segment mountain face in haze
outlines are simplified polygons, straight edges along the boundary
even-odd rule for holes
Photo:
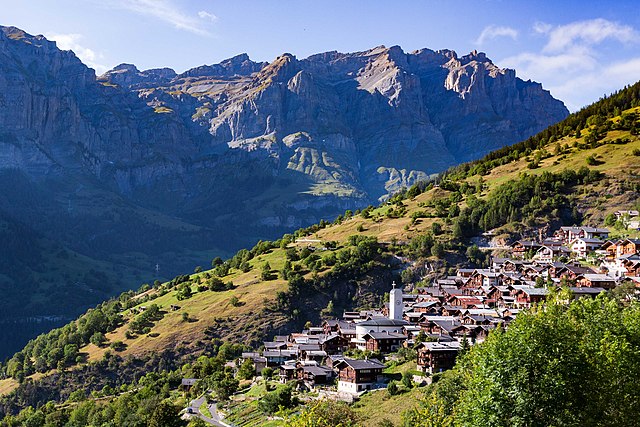
[[[537,83],[518,79],[514,71],[497,67],[481,52],[459,57],[455,52],[424,49],[407,54],[398,46],[348,54],[327,52],[301,60],[287,53],[268,63],[252,62],[246,54],[179,73],[167,68],[141,71],[125,63],[98,77],[70,51],[59,51],[55,43],[12,27],[0,28],[0,215],[9,230],[29,229],[38,243],[38,264],[25,260],[13,271],[0,275],[0,288],[19,290],[26,282],[34,286],[34,301],[8,297],[0,308],[2,315],[60,314],[103,299],[105,295],[147,279],[167,277],[266,238],[373,203],[388,194],[454,164],[473,159],[502,146],[522,140],[567,116],[568,110]],[[49,283],[60,295],[52,299],[40,283]],[[58,255],[56,267],[47,262],[51,253]]]

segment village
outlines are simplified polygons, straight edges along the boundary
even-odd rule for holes
[[[342,319],[328,320],[299,332],[275,337],[273,341],[265,341],[263,351],[243,353],[242,360],[252,360],[258,374],[266,367],[274,369],[281,383],[296,382],[298,388],[305,390],[329,390],[335,398],[351,401],[369,390],[385,388],[388,381],[383,375],[386,360],[392,360],[399,349],[410,348],[416,351],[417,370],[424,375],[413,380],[430,382],[433,375],[453,367],[458,354],[465,346],[482,342],[490,331],[498,327],[507,328],[519,312],[545,299],[552,289],[567,288],[575,298],[592,297],[628,282],[640,287],[640,239],[609,240],[609,230],[600,227],[560,227],[552,236],[539,241],[519,240],[510,245],[510,255],[502,258],[492,257],[489,268],[473,269],[458,269],[456,275],[433,280],[428,287],[416,287],[403,291],[393,282],[389,294],[389,302],[379,309],[344,313]],[[620,211],[615,214],[630,216],[637,221],[637,211]],[[594,267],[594,260],[600,263]]]

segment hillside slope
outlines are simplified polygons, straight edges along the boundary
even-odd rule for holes
[[[106,318],[104,340],[79,346],[65,362],[37,361],[46,354],[35,350],[59,345],[76,333],[91,335],[98,328],[86,331],[87,319],[74,328],[40,337],[26,348],[18,365],[10,361],[6,368],[8,373],[21,379],[37,370],[42,372],[32,376],[41,394],[49,399],[63,398],[93,369],[108,360],[120,360],[102,376],[93,375],[92,388],[126,382],[137,369],[150,369],[144,362],[160,355],[172,364],[190,360],[209,350],[219,339],[250,344],[277,334],[294,330],[306,322],[354,308],[378,307],[391,280],[408,268],[411,274],[403,274],[402,279],[411,283],[444,274],[452,265],[469,265],[483,260],[467,258],[468,240],[489,227],[501,238],[508,240],[526,236],[539,226],[578,223],[601,225],[605,215],[619,209],[637,209],[640,191],[640,148],[638,107],[632,107],[581,129],[579,136],[574,130],[521,153],[512,159],[479,174],[472,170],[482,162],[451,170],[439,177],[439,185],[426,184],[417,185],[380,206],[341,216],[332,224],[324,222],[273,242],[261,242],[250,251],[242,250],[227,262],[215,261],[216,269],[179,277],[134,295],[129,294],[101,308]],[[133,372],[117,374],[117,366],[125,360],[138,361]],[[9,379],[0,382],[0,390],[10,391],[19,384]],[[522,199],[513,196],[529,189],[539,195]],[[514,212],[492,217],[492,213],[505,207],[515,208]],[[598,126],[604,126],[596,139],[590,136],[599,132]],[[334,312],[326,311],[331,300]],[[63,378],[67,386],[57,386]]]
[[[537,83],[516,79],[514,71],[497,67],[481,52],[459,55],[452,51],[419,50],[408,54],[398,47],[379,47],[356,53],[328,52],[301,59],[286,53],[269,63],[252,62],[245,54],[178,74],[169,69],[142,70],[126,63],[98,77],[70,51],[60,51],[55,43],[13,27],[1,27],[0,32],[0,105],[12,107],[0,109],[0,209],[43,237],[94,261],[81,272],[85,274],[97,265],[133,272],[140,280],[125,276],[109,280],[109,288],[119,292],[142,281],[165,280],[217,255],[228,256],[240,248],[363,206],[454,164],[474,158],[527,137],[567,116],[567,109]],[[76,316],[63,304],[54,304],[36,315]],[[71,287],[74,280],[52,271],[50,278],[62,288]],[[17,306],[0,314],[0,320],[31,314]],[[77,298],[80,310],[96,302],[96,298]],[[18,288],[24,277],[13,274],[5,280]],[[35,276],[27,280],[40,283]]]

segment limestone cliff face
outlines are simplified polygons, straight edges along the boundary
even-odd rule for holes
[[[235,217],[246,224],[291,228],[334,215],[347,208],[362,206],[451,165],[478,157],[501,146],[521,140],[566,117],[568,110],[537,83],[516,79],[514,71],[497,67],[482,53],[475,52],[459,57],[455,52],[424,49],[406,54],[400,47],[378,47],[364,52],[350,53],[327,52],[300,60],[286,53],[269,63],[252,62],[245,53],[214,65],[206,65],[178,74],[167,68],[140,71],[132,64],[122,64],[97,78],[71,51],[59,51],[54,43],[12,27],[0,29],[0,169],[22,170],[35,181],[55,177],[84,181],[139,205],[215,228],[219,218]]]

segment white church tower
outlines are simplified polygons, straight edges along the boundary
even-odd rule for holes
[[[402,290],[396,287],[395,280],[392,284],[392,289],[390,292],[389,315],[389,318],[393,320],[402,320],[403,316],[403,297]]]

